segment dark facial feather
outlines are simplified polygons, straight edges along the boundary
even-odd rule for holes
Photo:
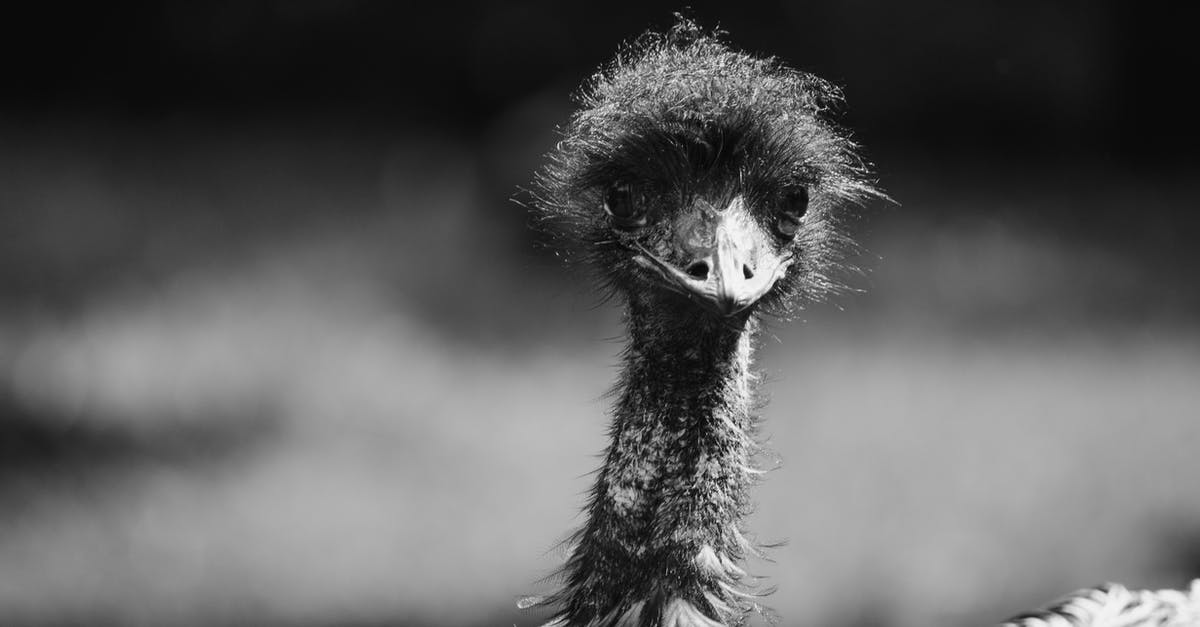
[[[796,263],[760,306],[780,315],[797,303],[822,298],[839,285],[833,278],[852,245],[841,230],[848,207],[879,194],[849,135],[827,118],[843,99],[839,89],[818,77],[788,68],[775,58],[757,58],[732,50],[715,35],[705,33],[685,19],[667,34],[648,34],[630,46],[588,82],[577,98],[581,106],[563,130],[563,138],[535,180],[534,207],[571,256],[591,262],[607,282],[619,289],[635,276],[627,255],[629,237],[655,237],[652,227],[641,235],[615,233],[603,209],[604,192],[616,183],[633,185],[650,208],[650,219],[661,218],[699,196],[715,204],[741,194],[769,230],[786,190],[800,185],[810,193],[810,207],[792,240],[779,245]]]

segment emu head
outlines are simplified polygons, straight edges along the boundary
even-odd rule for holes
[[[581,106],[563,131],[563,138],[536,179],[535,208],[556,226],[565,248],[587,259],[607,285],[633,302],[679,308],[718,320],[746,316],[761,308],[784,314],[796,303],[822,296],[835,286],[830,274],[850,243],[839,231],[841,207],[876,193],[847,135],[825,118],[829,109],[841,101],[840,91],[817,77],[785,67],[775,59],[760,59],[735,51],[688,20],[681,20],[667,35],[648,34],[621,52],[612,64],[592,78],[577,97]]]

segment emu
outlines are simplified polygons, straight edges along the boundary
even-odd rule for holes
[[[742,528],[750,503],[748,491],[761,473],[757,468],[756,376],[751,366],[755,336],[763,316],[787,318],[800,307],[839,289],[835,276],[852,244],[842,229],[849,207],[882,196],[849,135],[828,118],[843,96],[832,84],[769,58],[756,58],[729,48],[719,37],[682,18],[666,34],[645,34],[591,79],[579,95],[580,107],[563,131],[563,138],[535,178],[533,209],[566,254],[593,270],[607,294],[623,302],[629,339],[617,385],[608,447],[585,508],[587,521],[568,541],[571,552],[561,573],[562,588],[539,602],[556,610],[550,625],[566,627],[715,627],[742,624],[759,606],[752,579],[741,566],[745,558],[760,551]]]
[[[738,622],[757,605],[740,562],[756,550],[741,527],[749,506],[748,490],[756,479],[755,375],[751,369],[753,339],[763,313],[786,316],[805,299],[819,298],[837,287],[829,274],[850,244],[839,228],[844,205],[879,195],[848,136],[826,119],[825,113],[840,101],[840,92],[829,83],[781,64],[736,52],[692,22],[683,19],[665,35],[647,34],[593,78],[548,165],[536,177],[535,208],[564,239],[563,248],[585,258],[609,292],[625,302],[629,340],[618,385],[609,446],[586,508],[588,521],[573,537],[562,590],[548,599],[563,626],[610,625],[714,626]]]

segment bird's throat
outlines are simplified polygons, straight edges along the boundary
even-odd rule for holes
[[[734,322],[699,316],[682,325],[676,316],[641,315],[636,304],[630,308],[630,344],[617,388],[619,399],[613,412],[610,444],[587,507],[588,524],[576,534],[572,555],[565,568],[566,587],[558,596],[560,625],[644,624],[649,625],[719,625],[738,621],[753,604],[747,601],[740,561],[752,549],[739,528],[749,506],[747,491],[756,475],[751,459],[755,453],[751,351],[755,321],[749,316]]]

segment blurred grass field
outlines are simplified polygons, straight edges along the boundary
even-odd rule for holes
[[[3,238],[0,314],[0,622],[6,625],[538,625],[538,614],[517,612],[516,598],[552,587],[539,581],[561,561],[555,546],[572,527],[604,442],[606,399],[620,345],[619,314],[532,244],[521,209],[504,199],[536,159],[537,149],[508,163],[488,146],[449,137],[243,130],[222,134],[9,131],[0,159]],[[759,360],[768,375],[764,433],[783,464],[754,492],[760,505],[749,527],[763,540],[789,541],[751,568],[779,587],[768,602],[788,625],[909,626],[990,624],[1083,586],[1114,579],[1133,587],[1179,587],[1200,572],[1200,340],[1193,269],[1148,233],[1132,233],[1115,246],[1038,217],[1036,203],[1075,202],[1072,179],[1029,176],[1021,197],[918,163],[883,180],[903,208],[871,207],[860,226],[871,271],[853,282],[866,290],[811,309],[803,322],[771,325]],[[1193,199],[1194,184],[1118,179],[1083,199],[1111,219],[1134,197],[1145,229]]]

